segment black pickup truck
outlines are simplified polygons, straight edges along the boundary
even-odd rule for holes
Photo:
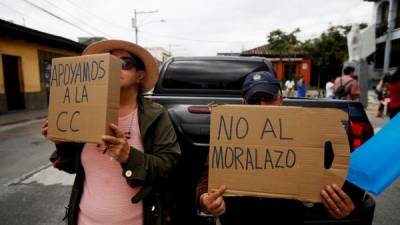
[[[178,224],[209,224],[211,220],[198,215],[195,200],[195,189],[199,178],[202,173],[209,149],[210,112],[207,106],[209,103],[240,104],[242,100],[241,95],[241,87],[245,77],[249,72],[264,70],[273,71],[272,63],[263,58],[255,57],[177,57],[170,59],[163,64],[160,71],[160,78],[152,94],[147,97],[150,101],[154,101],[164,106],[168,111],[175,127],[182,150],[181,167],[177,176],[175,191],[178,199],[176,210],[178,214]],[[335,108],[343,110],[349,115],[348,120],[344,125],[347,131],[352,152],[373,135],[373,129],[361,103],[353,101],[299,98],[284,98],[284,106],[294,106],[328,108]],[[346,182],[343,188],[350,196],[356,204],[356,209],[352,215],[342,221],[330,218],[322,204],[315,204],[311,206],[305,206],[304,224],[335,224],[360,225],[372,224],[375,206],[373,198],[358,188]]]

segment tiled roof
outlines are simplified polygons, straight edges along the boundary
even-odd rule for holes
[[[275,56],[280,55],[280,52],[271,50],[267,44],[260,46],[252,49],[246,50],[241,53],[242,56]],[[303,53],[299,51],[294,52],[294,51],[290,52],[282,52],[282,55],[286,55],[291,56],[295,54],[298,55],[303,55]]]
[[[18,39],[32,42],[47,46],[60,48],[77,52],[82,52],[86,45],[76,42],[66,38],[46,33],[19,25],[0,19],[0,36],[5,36],[14,39]]]

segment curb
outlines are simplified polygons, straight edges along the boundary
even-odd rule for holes
[[[25,174],[18,178],[12,180],[6,184],[4,185],[9,186],[18,184],[31,177],[37,173],[38,173],[52,166],[52,164],[50,163],[47,164],[39,167]]]
[[[41,115],[43,116],[38,116],[30,118],[24,119],[15,120],[11,121],[8,121],[0,123],[0,126],[5,126],[12,125],[20,123],[27,122],[33,120],[40,120],[48,117],[46,116],[48,115]]]

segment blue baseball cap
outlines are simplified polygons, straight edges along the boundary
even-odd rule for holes
[[[248,74],[246,77],[244,82],[242,86],[242,94],[243,98],[247,101],[255,94],[259,92],[263,92],[274,96],[278,96],[280,93],[280,82],[275,76],[275,75],[268,71],[256,71],[258,72],[253,72]]]

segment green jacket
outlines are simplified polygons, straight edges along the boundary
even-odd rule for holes
[[[144,153],[132,147],[127,163],[120,164],[124,172],[121,175],[125,177],[128,182],[133,185],[143,185],[141,191],[131,198],[133,204],[143,200],[144,214],[144,225],[157,225],[166,224],[170,219],[168,213],[168,209],[165,205],[168,200],[169,195],[168,190],[171,184],[169,181],[173,172],[177,167],[178,159],[180,155],[180,149],[174,129],[169,118],[168,112],[160,105],[155,103],[149,103],[141,98],[138,102],[138,109],[139,125],[144,149]],[[66,172],[76,174],[66,215],[69,225],[76,224],[79,211],[79,204],[83,189],[85,175],[80,158],[84,143],[67,143],[56,145],[57,149],[51,156],[50,159],[55,167]],[[131,172],[126,173],[129,169]]]

